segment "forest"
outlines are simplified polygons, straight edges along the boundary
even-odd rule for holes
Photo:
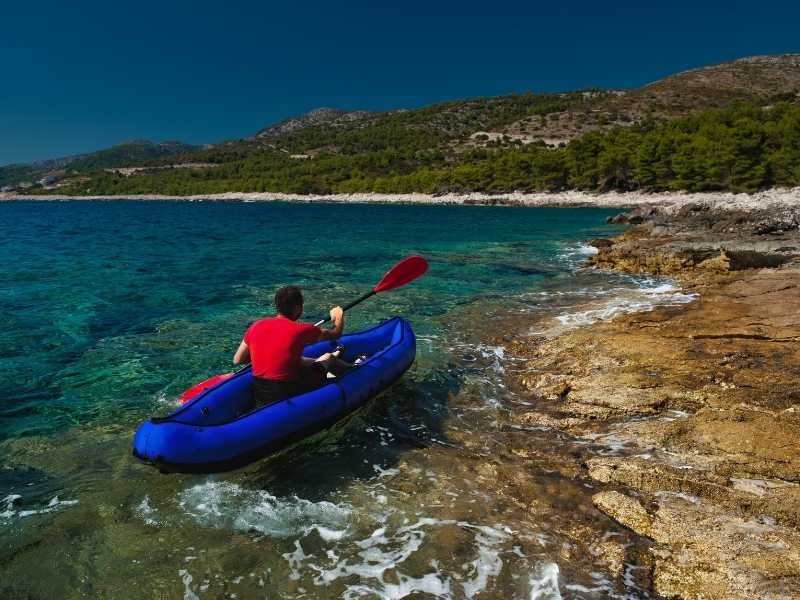
[[[317,127],[291,134],[283,141],[297,152],[314,145],[320,150],[304,158],[254,142],[215,147],[195,153],[191,158],[217,164],[211,169],[160,169],[129,176],[101,171],[89,173],[90,179],[57,190],[61,193],[101,195],[146,194],[187,195],[226,192],[346,193],[359,192],[404,193],[551,191],[570,189],[590,191],[668,190],[753,192],[767,187],[800,185],[800,106],[785,101],[766,106],[740,102],[668,121],[645,120],[628,126],[618,125],[606,131],[590,131],[560,147],[503,138],[484,147],[452,152],[452,138],[487,122],[474,123],[444,120],[441,127],[419,127],[403,113],[358,127],[338,129]],[[527,103],[518,107],[522,114],[534,114],[560,108],[552,105],[538,106]],[[576,99],[567,99],[563,105],[574,105]],[[437,118],[446,119],[447,113],[438,113]]]

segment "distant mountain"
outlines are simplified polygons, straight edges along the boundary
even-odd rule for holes
[[[157,143],[146,140],[132,140],[112,147],[91,153],[38,161],[23,165],[11,165],[0,167],[0,186],[6,186],[24,184],[37,184],[44,180],[51,184],[55,180],[67,177],[71,174],[90,172],[95,170],[122,166],[147,164],[165,158],[197,151],[199,147],[176,141],[168,141]]]
[[[720,131],[740,127],[739,121],[753,121],[760,137],[747,144],[761,150],[768,136],[793,134],[795,112],[765,113],[774,106],[800,107],[800,54],[756,56],[681,72],[633,90],[588,90],[560,93],[527,93],[444,102],[416,109],[373,112],[319,108],[264,128],[248,138],[199,147],[175,142],[155,143],[137,140],[85,155],[0,168],[0,187],[31,184],[30,191],[57,189],[71,193],[157,193],[180,194],[231,191],[284,191],[298,193],[344,191],[447,191],[537,189],[667,187],[692,190],[704,184],[710,189],[750,189],[800,179],[792,143],[777,153],[783,138],[769,141],[771,156],[745,156],[728,165],[715,165],[723,144],[733,144],[731,136],[696,143],[664,128],[673,120],[690,119],[715,108],[748,105],[727,116],[708,113],[680,127],[681,134],[701,135],[703,119],[710,119]],[[706,147],[718,149],[693,171],[682,173]],[[737,168],[751,169],[751,177],[735,175]],[[648,135],[664,135],[662,142],[646,139]],[[677,163],[670,163],[672,155],[683,152]],[[658,167],[642,166],[649,160],[659,162]],[[607,141],[599,141],[593,135],[608,134]],[[740,151],[731,146],[726,158]],[[782,119],[768,127],[767,119]],[[706,169],[709,182],[701,183]]]
[[[132,140],[107,149],[83,155],[65,165],[71,170],[78,171],[87,171],[93,169],[125,166],[133,164],[138,165],[166,157],[190,153],[198,149],[198,147],[177,141],[168,141],[157,143],[146,140]]]

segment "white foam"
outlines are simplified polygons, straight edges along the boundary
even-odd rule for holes
[[[587,440],[591,443],[604,447],[598,451],[598,454],[605,455],[612,455],[620,453],[627,449],[629,443],[614,432],[609,433],[587,433],[576,438],[576,440]]]
[[[560,600],[562,598],[559,587],[559,577],[560,569],[556,563],[545,563],[538,568],[536,573],[530,577],[530,600]]]
[[[503,563],[497,551],[497,546],[506,539],[507,535],[496,529],[484,526],[472,526],[463,523],[462,526],[470,527],[478,531],[475,538],[478,545],[478,557],[470,562],[466,571],[467,575],[474,573],[472,579],[465,579],[462,583],[464,594],[467,598],[471,598],[487,588],[490,578],[495,577],[500,574]]]
[[[400,474],[400,469],[392,467],[385,469],[379,465],[373,464],[372,467],[375,471],[376,475],[376,479],[381,479],[384,477],[393,477]]]
[[[449,348],[454,353],[459,352],[463,353],[462,360],[471,363],[470,372],[464,378],[465,385],[474,385],[480,388],[476,395],[482,398],[490,408],[496,408],[502,405],[500,398],[506,396],[507,392],[503,375],[506,371],[506,366],[513,363],[521,362],[521,359],[507,355],[505,346],[500,345],[474,344],[459,342]],[[480,410],[484,407],[473,407],[473,409]]]
[[[484,358],[490,358],[503,359],[505,356],[505,348],[502,346],[495,346],[483,344],[479,344],[477,348]]]
[[[39,515],[50,513],[60,510],[61,508],[73,506],[78,504],[79,500],[60,500],[58,496],[53,497],[45,507],[21,510],[17,510],[16,506],[23,497],[18,494],[9,494],[3,498],[1,502],[5,503],[5,510],[0,513],[0,519],[9,520],[16,518],[25,518],[30,516]]]
[[[489,588],[491,581],[500,574],[503,564],[500,554],[500,546],[505,543],[513,532],[503,528],[420,516],[413,524],[404,519],[405,524],[392,527],[386,518],[375,519],[377,526],[362,534],[360,538],[352,536],[343,544],[316,555],[308,555],[299,541],[295,541],[294,550],[283,555],[289,566],[289,578],[296,581],[310,575],[315,586],[328,586],[335,582],[344,583],[343,598],[375,597],[388,598],[402,598],[416,593],[432,595],[441,598],[470,598],[480,594]],[[455,574],[448,572],[435,559],[429,562],[432,571],[418,577],[405,572],[407,561],[414,563],[412,557],[423,549],[426,543],[434,542],[442,527],[453,527],[472,532],[476,558],[463,565],[463,570]]]
[[[191,586],[193,579],[192,575],[186,570],[182,569],[178,571],[178,573],[184,585],[184,600],[199,600],[199,596],[192,590]]]
[[[665,283],[652,287],[645,287],[641,288],[643,292],[647,295],[667,294],[678,291],[677,287],[670,283]]]
[[[162,523],[155,518],[156,510],[150,506],[149,500],[149,496],[146,495],[136,509],[135,514],[147,524],[155,526],[160,526]]]
[[[588,325],[600,321],[608,321],[620,315],[651,311],[660,306],[672,306],[690,303],[697,299],[698,294],[685,294],[671,283],[657,282],[650,280],[645,280],[641,286],[636,288],[617,288],[613,297],[606,301],[593,304],[590,308],[576,311],[569,311],[559,314],[555,318],[563,327],[574,328]]]
[[[222,528],[227,527],[240,530],[255,530],[272,537],[280,538],[303,535],[315,529],[324,540],[343,539],[348,533],[348,527],[354,511],[349,506],[325,501],[315,502],[295,497],[280,499],[263,490],[250,490],[228,482],[207,482],[185,490],[180,495],[179,504],[186,513],[203,525]]]
[[[450,581],[442,581],[435,573],[430,573],[418,578],[411,577],[404,575],[397,575],[398,584],[390,583],[383,583],[378,597],[392,600],[405,598],[417,592],[430,595],[439,598],[454,598]],[[376,596],[376,590],[366,585],[353,585],[348,586],[342,597],[346,600],[366,597],[371,598]]]
[[[0,518],[5,519],[9,519],[15,515],[16,511],[14,508],[15,503],[23,497],[17,494],[10,494],[5,496],[1,502],[5,503],[5,510],[2,512],[0,512]]]
[[[342,598],[401,598],[416,594],[445,598],[468,598],[499,593],[495,588],[504,576],[505,560],[519,561],[522,549],[511,545],[534,536],[523,536],[502,525],[433,518],[376,501],[358,510],[346,502],[314,502],[296,497],[278,498],[264,490],[247,489],[233,483],[210,480],[183,490],[176,499],[187,518],[209,527],[257,531],[275,538],[285,538],[279,543],[285,565],[281,574],[310,592],[338,589]],[[565,586],[556,563],[543,563],[520,579],[521,593],[537,599],[560,599]],[[453,566],[451,556],[439,563],[433,551],[441,538],[452,538],[464,538],[458,556],[463,557]],[[185,599],[203,595],[205,581],[193,580],[187,570],[180,571]],[[157,520],[157,512],[146,495],[136,510],[140,517]],[[385,491],[379,475],[368,484]],[[419,468],[420,476],[429,474],[426,468]]]
[[[156,403],[162,405],[166,405],[170,407],[174,407],[180,403],[174,398],[168,398],[165,392],[161,391],[156,394],[155,399]]]
[[[593,256],[598,253],[598,248],[585,243],[579,243],[578,245],[566,247],[563,251],[559,253],[557,260],[571,269],[576,269],[584,266],[587,257]]]
[[[302,577],[300,571],[303,561],[307,558],[300,544],[299,540],[295,540],[295,550],[290,553],[286,553],[281,556],[288,562],[290,570],[289,575],[290,580],[297,581]]]

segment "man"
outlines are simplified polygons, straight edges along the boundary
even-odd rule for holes
[[[278,289],[274,299],[278,314],[274,317],[257,320],[248,328],[233,358],[234,364],[252,363],[253,385],[256,408],[304,393],[322,385],[328,372],[339,374],[351,366],[339,358],[340,349],[333,353],[326,353],[315,360],[304,358],[302,353],[305,346],[323,340],[335,340],[341,336],[344,326],[344,314],[341,307],[334,307],[329,313],[334,326],[329,329],[322,329],[314,325],[297,322],[303,312],[303,295],[299,286],[289,286]]]

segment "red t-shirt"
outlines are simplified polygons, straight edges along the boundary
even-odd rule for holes
[[[283,317],[274,317],[258,320],[250,326],[244,336],[244,342],[248,345],[252,366],[253,375],[260,378],[285,381],[298,381],[302,354],[304,347],[319,340],[322,329],[311,324],[299,323]]]

